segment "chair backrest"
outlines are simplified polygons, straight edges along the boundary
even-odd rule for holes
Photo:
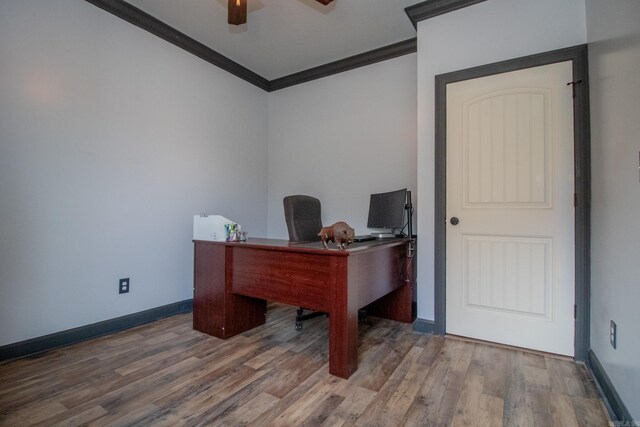
[[[321,213],[321,205],[319,200],[313,197],[304,195],[294,195],[283,198],[285,219],[287,226],[290,241],[315,241],[319,240],[318,234],[322,228]]]

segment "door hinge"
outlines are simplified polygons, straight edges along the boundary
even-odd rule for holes
[[[572,97],[575,98],[576,96],[576,92],[575,88],[577,84],[580,84],[584,81],[580,80],[576,80],[578,81],[568,82],[567,85],[572,87]]]
[[[574,304],[574,320],[577,319],[577,305]]]
[[[574,207],[577,207],[578,202],[577,193],[574,193]]]

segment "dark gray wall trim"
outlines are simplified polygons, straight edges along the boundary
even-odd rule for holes
[[[575,319],[575,359],[586,362],[590,346],[590,278],[591,266],[590,262],[591,220],[591,167],[590,112],[588,61],[588,45],[582,45],[576,47],[571,55],[573,62],[573,71],[574,81],[583,81],[575,86],[574,107],[574,162],[576,205],[575,212],[575,280],[576,284],[575,293],[576,314]]]
[[[147,31],[224,70],[264,90],[269,92],[328,76],[393,58],[415,52],[417,51],[417,40],[414,38],[380,48],[286,76],[270,81],[245,67],[237,63],[139,9],[122,0],[84,0],[122,19]]]
[[[588,355],[587,366],[595,379],[598,387],[605,401],[609,414],[613,421],[625,422],[624,425],[632,425],[633,420],[630,413],[622,400],[616,390],[603,367],[593,351],[589,350]]]
[[[591,188],[590,165],[590,145],[588,53],[587,44],[571,47],[481,66],[436,76],[435,81],[435,154],[436,158],[435,171],[435,264],[434,268],[435,288],[435,322],[434,333],[442,334],[446,332],[446,148],[446,86],[450,83],[527,68],[572,60],[574,81],[583,81],[575,86],[574,109],[574,158],[575,192],[577,196],[577,205],[575,209],[575,293],[576,314],[574,347],[576,360],[586,361],[590,344],[590,197]]]
[[[423,319],[418,318],[413,324],[413,329],[416,331],[424,333],[434,333],[434,322],[433,320],[429,320]]]
[[[486,0],[428,0],[421,3],[405,8],[405,12],[406,12],[413,25],[417,28],[417,22],[460,9],[469,6],[485,1]]]
[[[268,90],[269,84],[268,80],[186,35],[139,9],[122,0],[85,0],[88,2],[122,19],[147,31],[232,74],[264,90]]]
[[[58,348],[127,329],[179,314],[191,312],[193,307],[193,300],[189,299],[136,313],[52,334],[0,347],[0,361],[28,356]]]
[[[435,252],[434,265],[434,333],[441,335],[446,334],[446,212],[446,93],[446,79],[442,76],[436,76],[435,101],[435,145],[434,152],[435,156],[434,177],[435,192],[434,197],[434,248]]]
[[[336,61],[270,81],[269,90],[274,91],[313,80],[325,77],[361,67],[415,52],[417,51],[417,38],[410,39]]]

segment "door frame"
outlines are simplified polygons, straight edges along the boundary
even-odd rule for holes
[[[574,82],[582,81],[573,85],[574,142],[575,214],[574,222],[575,232],[575,277],[574,338],[575,360],[586,361],[590,345],[590,197],[591,187],[588,56],[587,44],[575,46],[438,75],[435,78],[435,222],[435,254],[434,277],[435,283],[434,302],[435,316],[433,330],[435,334],[442,335],[446,333],[446,153],[447,146],[446,133],[446,85],[451,83],[561,62],[572,61],[573,75]]]

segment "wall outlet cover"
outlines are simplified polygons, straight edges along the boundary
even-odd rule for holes
[[[119,294],[128,293],[130,288],[130,279],[128,278],[124,278],[119,280]]]
[[[617,327],[616,323],[612,320],[610,322],[610,343],[613,348],[616,349],[617,341]]]

